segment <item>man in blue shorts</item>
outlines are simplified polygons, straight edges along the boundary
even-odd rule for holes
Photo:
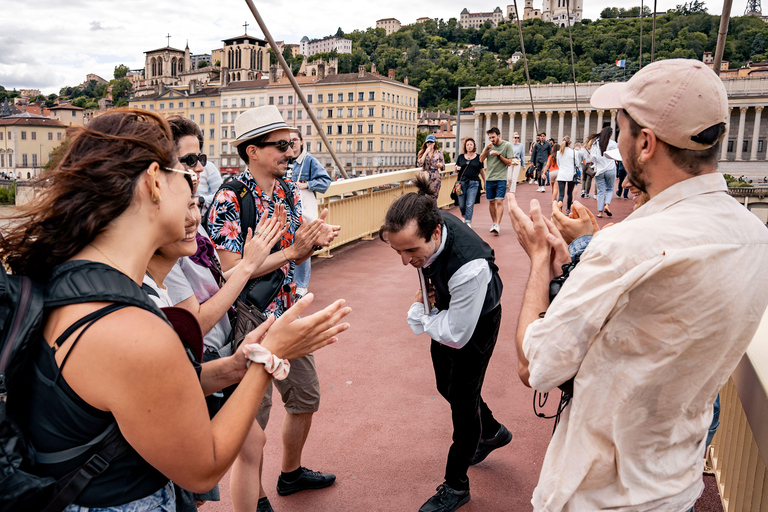
[[[506,192],[507,171],[514,155],[512,145],[508,142],[501,139],[500,132],[497,127],[492,127],[487,133],[489,141],[480,156],[480,162],[487,162],[486,191],[492,223],[490,232],[498,235],[500,230],[499,225],[503,215],[503,202]]]

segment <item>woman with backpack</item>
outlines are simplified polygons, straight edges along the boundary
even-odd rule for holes
[[[117,511],[171,511],[176,503],[169,480],[190,491],[205,492],[213,488],[234,462],[249,431],[269,380],[287,374],[283,359],[294,359],[336,340],[334,336],[349,326],[338,323],[349,311],[340,300],[319,313],[299,319],[298,315],[312,302],[311,293],[277,321],[271,318],[247,336],[245,343],[261,342],[247,357],[258,364],[244,365],[245,357],[230,357],[195,369],[175,331],[139,288],[152,255],[160,248],[185,237],[184,221],[194,184],[193,173],[179,164],[170,128],[162,117],[143,110],[119,109],[95,118],[87,126],[73,128],[71,136],[56,156],[40,196],[29,209],[19,214],[0,242],[0,257],[15,273],[48,283],[47,295],[54,295],[57,288],[92,278],[92,287],[69,287],[85,294],[105,275],[120,284],[102,297],[49,309],[38,348],[30,355],[38,371],[30,375],[26,424],[29,440],[38,452],[60,452],[85,445],[116,425],[126,450],[88,484],[65,510],[72,512],[108,507]],[[35,466],[34,470],[58,480],[93,456],[93,449],[61,464]],[[204,396],[238,382],[238,387],[213,420],[209,418]],[[80,268],[87,268],[87,275],[76,275]]]

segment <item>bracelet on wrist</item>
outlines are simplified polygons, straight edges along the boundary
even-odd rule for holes
[[[252,362],[264,364],[265,369],[275,380],[284,380],[288,375],[290,371],[290,361],[279,358],[273,354],[267,349],[257,343],[243,345],[242,349],[247,359],[245,367],[249,367]]]
[[[285,249],[281,250],[281,254],[282,253],[284,258],[286,262],[286,263],[290,263],[290,261],[287,256],[285,252]]]

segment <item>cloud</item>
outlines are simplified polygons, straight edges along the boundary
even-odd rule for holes
[[[97,31],[104,30],[106,29],[102,26],[100,21],[92,21],[91,24],[91,31]]]

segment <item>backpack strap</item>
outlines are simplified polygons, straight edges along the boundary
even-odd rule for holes
[[[72,503],[92,480],[106,471],[110,463],[130,450],[130,446],[121,434],[118,425],[114,423],[100,435],[99,449],[86,463],[72,471],[57,481],[56,488],[56,495],[41,512],[60,512]]]
[[[147,310],[166,320],[162,311],[139,285],[123,273],[103,263],[81,260],[67,262],[58,266],[54,270],[45,291],[45,307],[47,311],[62,306],[92,302],[104,302],[124,304]]]

